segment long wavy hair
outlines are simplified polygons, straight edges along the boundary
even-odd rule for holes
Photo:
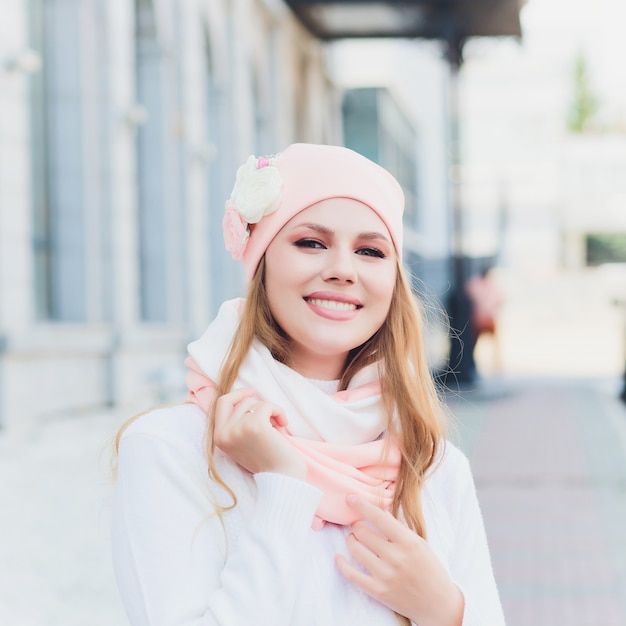
[[[427,538],[421,502],[421,490],[428,471],[435,461],[440,445],[445,441],[446,433],[443,409],[428,366],[423,340],[424,324],[423,314],[415,297],[410,289],[402,267],[398,263],[395,284],[389,312],[381,328],[364,343],[349,352],[339,383],[339,390],[346,389],[356,373],[371,363],[379,363],[382,403],[386,414],[388,434],[396,440],[401,452],[401,460],[391,512],[396,517],[402,516],[408,526],[422,537]],[[275,359],[289,365],[291,352],[290,339],[277,324],[271,312],[265,288],[265,261],[263,257],[250,284],[239,326],[221,370],[215,395],[216,399],[231,390],[241,366],[256,336],[269,349]],[[214,462],[213,419],[214,405],[209,410],[209,417],[206,442],[210,476],[230,492],[235,507],[236,497],[219,476]]]

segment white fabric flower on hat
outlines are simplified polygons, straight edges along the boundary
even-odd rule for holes
[[[264,158],[251,155],[243,165],[237,170],[235,183],[230,198],[233,206],[248,224],[258,223],[263,217],[272,213],[278,208],[281,198],[282,180],[279,170],[272,164],[273,159],[268,160]]]

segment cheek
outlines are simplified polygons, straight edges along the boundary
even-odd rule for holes
[[[289,311],[293,306],[293,299],[300,296],[302,279],[302,273],[294,256],[287,253],[277,251],[273,254],[266,256],[265,287],[268,303],[271,311],[276,320],[282,325],[280,317],[283,311]]]
[[[277,242],[273,242],[265,253],[266,267],[268,271],[272,271],[273,274],[280,276],[291,273],[285,268],[296,268],[306,263],[308,259],[308,255],[304,254],[294,246],[281,240]]]
[[[265,283],[265,289],[268,303],[273,315],[276,317],[276,311],[281,309],[281,297],[285,292],[284,277],[279,273],[275,273],[266,268]]]
[[[274,268],[281,268],[281,263],[285,254],[284,249],[282,246],[275,245],[273,242],[268,248],[265,253],[265,257],[266,273],[273,273]]]
[[[265,256],[265,276],[266,288],[268,291],[273,290],[273,285],[280,285],[289,279],[289,273],[285,272],[284,268],[289,266],[288,254],[283,247],[278,246],[267,250]]]
[[[395,287],[396,275],[395,267],[393,270],[388,270],[382,271],[373,276],[370,284],[370,288],[376,299],[380,302],[381,307],[388,311]]]

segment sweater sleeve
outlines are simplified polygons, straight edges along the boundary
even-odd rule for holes
[[[264,473],[255,476],[258,492],[255,508],[241,532],[236,547],[227,550],[223,525],[211,502],[206,471],[194,466],[180,450],[158,437],[142,434],[125,434],[120,445],[116,491],[112,515],[112,538],[113,562],[118,585],[131,626],[227,626],[258,623],[260,613],[266,622],[278,626],[288,626],[298,590],[298,570],[306,556],[307,538],[321,494],[308,484],[283,475]]]
[[[455,512],[453,520],[455,538],[450,563],[452,578],[465,596],[465,610],[462,626],[504,626],[505,621],[493,572],[484,524],[469,463],[461,453],[457,451],[456,467]]]

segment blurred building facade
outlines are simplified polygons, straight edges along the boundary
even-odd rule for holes
[[[170,385],[180,392],[185,345],[201,333],[223,299],[244,293],[240,270],[223,249],[221,225],[224,200],[229,195],[235,170],[249,154],[273,154],[293,141],[344,144],[343,126],[352,123],[342,115],[343,92],[351,66],[308,32],[280,0],[14,0],[3,4],[0,29],[0,425],[8,429],[27,428],[54,415],[112,404],[145,409],[147,400],[161,401]],[[412,78],[424,94],[414,101],[393,86],[405,83],[401,67],[387,72],[386,79],[371,73],[369,83],[391,89],[377,93],[384,105],[376,114],[378,127],[396,125],[387,136],[385,158],[402,180],[408,199],[407,261],[416,274],[426,276],[427,264],[415,261],[425,251],[435,265],[443,265],[448,254],[445,135],[443,126],[433,133],[428,107],[439,109],[445,90],[445,63],[430,52],[428,63],[437,70]],[[411,106],[399,106],[394,100],[404,98]]]
[[[575,130],[568,123],[576,93],[573,77],[579,42],[564,29],[557,45],[553,39],[555,23],[539,22],[540,3],[534,3],[522,14],[530,32],[524,46],[508,41],[484,42],[473,41],[468,48],[462,78],[463,167],[460,174],[467,222],[466,235],[468,253],[475,255],[496,253],[504,264],[518,271],[566,270],[577,271],[598,263],[590,253],[590,244],[617,241],[626,250],[626,134],[622,120],[626,114],[626,96],[618,94],[624,81],[611,80],[600,93],[604,106],[586,127]],[[589,4],[590,34],[607,32],[589,44],[589,58],[594,59],[593,50],[625,49],[624,40],[608,35],[615,27]],[[609,68],[604,58],[589,67],[592,77],[605,70],[618,71],[613,62]],[[547,32],[545,41],[534,33],[539,26]],[[615,258],[624,263],[626,252]],[[558,23],[561,13],[553,18]]]
[[[562,141],[558,172],[561,183],[562,195],[559,205],[558,222],[562,231],[562,252],[563,264],[568,268],[578,268],[606,263],[626,263],[626,133],[587,133],[567,136]]]
[[[0,23],[3,56],[18,59],[11,67],[7,61],[0,74],[1,161],[0,196],[0,322],[1,326],[0,415],[8,427],[46,414],[145,398],[146,387],[163,384],[164,372],[179,366],[185,344],[203,330],[219,301],[242,288],[238,271],[221,250],[221,213],[237,166],[251,153],[271,154],[293,140],[339,143],[339,98],[328,77],[321,44],[308,34],[281,2],[263,1],[214,2],[162,0],[27,0],[4,3]],[[41,68],[19,66],[19,58],[32,58],[34,51],[42,61]]]
[[[448,247],[445,237],[440,240],[444,244],[437,247],[427,243],[423,226],[424,213],[433,213],[437,216],[441,232],[446,233],[449,229],[444,202],[437,206],[430,202],[426,203],[425,195],[422,191],[422,181],[417,177],[424,174],[418,159],[428,160],[428,150],[424,139],[417,134],[418,125],[412,121],[410,113],[404,111],[397,100],[391,94],[388,88],[376,87],[359,87],[345,90],[343,101],[344,142],[347,146],[369,157],[393,173],[405,190],[405,209],[404,220],[409,238],[404,257],[404,263],[416,281],[415,288],[420,290],[424,283],[435,293],[445,293],[448,277]],[[435,235],[430,228],[429,236]]]

